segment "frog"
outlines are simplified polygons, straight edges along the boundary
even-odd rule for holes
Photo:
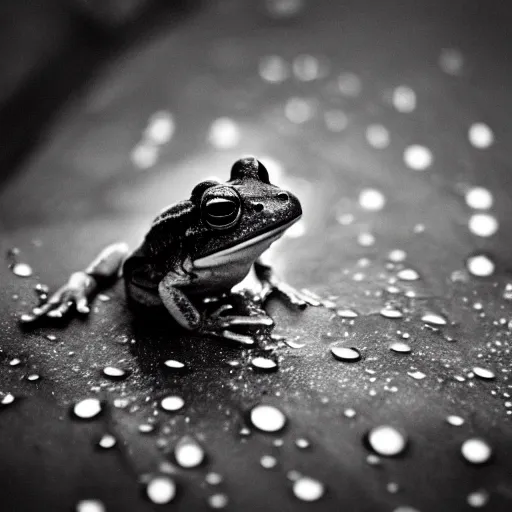
[[[247,314],[232,314],[233,305],[223,304],[211,312],[199,311],[197,301],[228,294],[252,271],[262,287],[251,299],[262,305],[271,294],[277,294],[289,304],[301,309],[314,304],[311,297],[289,285],[278,276],[270,265],[263,262],[262,255],[286,230],[302,217],[302,207],[298,198],[290,192],[272,184],[266,167],[253,156],[239,158],[232,166],[229,180],[224,183],[211,179],[201,182],[194,187],[189,198],[165,208],[153,221],[141,244],[132,252],[125,242],[116,242],[106,247],[84,270],[73,273],[65,285],[52,294],[46,301],[21,317],[22,323],[29,324],[43,318],[60,319],[75,311],[80,314],[88,315],[92,298],[118,279],[123,279],[128,303],[142,309],[164,307],[177,324],[186,330],[203,335],[209,335],[247,345],[255,344],[254,330],[273,326],[273,320],[263,308],[255,308]]]

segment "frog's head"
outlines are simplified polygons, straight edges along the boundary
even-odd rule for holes
[[[204,182],[196,186],[192,194],[191,201],[199,207],[201,227],[197,241],[194,259],[196,266],[212,266],[225,264],[232,261],[256,259],[269,245],[280,237],[284,231],[301,217],[302,211],[299,200],[292,194],[270,183],[268,172],[264,165],[253,157],[239,159],[232,167],[230,180],[223,184],[212,182]]]

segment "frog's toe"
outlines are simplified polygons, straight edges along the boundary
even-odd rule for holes
[[[246,346],[250,346],[256,343],[255,339],[251,336],[238,333],[226,329],[220,332],[220,336],[227,340],[236,342]]]
[[[74,302],[72,300],[68,299],[69,300],[64,300],[58,307],[52,310],[47,313],[47,316],[51,318],[62,318],[70,309]]]
[[[251,316],[225,316],[220,319],[220,323],[221,327],[226,328],[239,326],[258,327],[269,327],[274,325],[274,322],[272,318],[266,315],[253,315]]]

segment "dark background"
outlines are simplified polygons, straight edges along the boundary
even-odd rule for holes
[[[391,511],[404,504],[422,511],[469,510],[467,494],[482,488],[489,493],[488,511],[512,508],[512,442],[510,422],[510,303],[503,294],[512,277],[510,260],[512,109],[511,10],[505,1],[184,1],[77,2],[3,0],[0,9],[0,241],[3,253],[19,247],[19,259],[34,267],[33,278],[14,277],[7,256],[1,271],[0,392],[15,394],[16,402],[0,409],[0,483],[2,511],[73,510],[79,499],[102,499],[108,511],[160,509],[143,497],[142,475],[156,472],[181,434],[193,434],[204,444],[209,460],[200,470],[176,470],[178,497],[170,509],[208,510],[207,497],[217,491],[229,495],[228,510],[344,510]],[[306,344],[297,350],[281,344],[272,351],[281,364],[277,374],[255,374],[249,360],[259,349],[245,350],[179,333],[172,323],[138,320],[127,308],[120,283],[87,319],[24,331],[16,317],[35,303],[34,284],[60,285],[72,271],[84,267],[105,244],[122,238],[134,246],[161,207],[187,197],[194,184],[214,174],[226,179],[231,162],[246,152],[270,159],[271,179],[295,191],[304,205],[304,232],[278,242],[272,252],[273,262],[290,283],[334,298],[339,307],[353,307],[360,315],[351,326],[322,307],[298,313],[273,300],[269,306],[279,333]],[[141,170],[131,158],[152,113],[171,111],[176,131],[151,168]],[[265,82],[257,72],[264,56],[279,55],[289,64],[301,53],[317,56],[327,72],[312,81],[302,82],[292,75],[278,85]],[[369,428],[386,422],[406,431],[410,449],[402,456],[370,467],[363,439]],[[464,189],[478,184],[492,191],[500,231],[488,239],[469,232]],[[273,403],[287,414],[289,425],[282,434],[239,436],[249,408],[259,402]],[[294,469],[325,482],[327,494],[315,504],[300,503],[292,494],[287,472]],[[460,443],[472,436],[484,437],[494,449],[493,461],[482,467],[469,466],[460,456]],[[405,266],[418,270],[420,281],[398,283],[401,292],[392,296],[385,289],[401,266],[389,267],[386,254],[397,247],[409,254]],[[241,140],[224,150],[209,143],[209,125],[222,116],[236,121]],[[81,423],[69,417],[70,405],[79,399],[99,394],[108,404],[100,419]],[[426,145],[434,154],[433,166],[421,173],[406,168],[401,157],[406,146],[414,143]],[[466,258],[480,250],[496,262],[495,275],[480,280],[464,272]],[[495,143],[484,151],[470,146],[466,133],[472,122],[486,122],[494,131]],[[416,91],[417,108],[409,114],[397,112],[389,102],[392,89],[404,84]],[[368,213],[357,204],[362,188],[378,188],[388,199],[382,212]],[[392,143],[377,151],[365,142],[365,128],[376,122],[388,127]],[[362,349],[363,361],[349,365],[334,360],[328,350],[334,342]],[[286,119],[285,106],[291,97],[306,99],[312,115],[300,125]],[[455,77],[440,69],[439,57],[445,48],[457,48],[464,60]],[[184,412],[170,417],[154,404],[169,392],[184,396]],[[343,71],[359,77],[361,92],[353,96],[341,95],[335,81]],[[347,127],[338,134],[327,130],[322,115],[335,108],[347,114]],[[113,384],[100,375],[106,364],[129,366],[133,373],[126,381]],[[420,319],[427,310],[445,314],[450,324],[439,331],[428,329]],[[406,331],[413,354],[398,357],[387,348]],[[175,377],[161,365],[168,357],[185,361],[192,371]],[[391,299],[405,312],[402,320],[387,320],[377,313]],[[119,447],[100,453],[94,445],[106,430],[116,435]],[[467,376],[476,364],[493,369],[497,379],[486,382]],[[217,490],[203,481],[208,470],[222,473],[225,481]],[[280,462],[272,471],[261,468],[259,458],[272,453]],[[377,241],[368,248],[357,242],[360,233],[373,232]],[[444,421],[449,413],[463,416],[466,424],[454,428]],[[354,214],[354,221],[345,227],[335,220],[340,213]],[[311,440],[311,448],[300,451],[293,442],[301,436]],[[137,431],[151,417],[157,428],[149,435]],[[128,398],[131,405],[123,410],[113,405],[116,397]],[[427,378],[416,381],[407,372],[423,371]],[[358,411],[352,420],[342,416],[347,407]],[[397,493],[387,492],[389,481],[400,485]],[[32,372],[42,375],[35,383],[25,379]],[[271,444],[276,437],[285,441],[280,449]]]

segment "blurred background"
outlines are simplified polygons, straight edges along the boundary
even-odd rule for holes
[[[192,403],[192,426],[178,418],[166,440],[195,428],[208,442],[208,457],[224,471],[233,510],[297,510],[285,472],[297,468],[322,480],[328,491],[319,509],[392,510],[411,504],[419,510],[470,510],[469,494],[482,488],[490,510],[511,510],[510,366],[511,230],[512,7],[504,0],[51,0],[1,0],[0,13],[0,246],[11,258],[2,270],[1,392],[13,391],[27,400],[2,413],[0,482],[9,482],[12,510],[33,510],[39,499],[50,510],[68,510],[83,497],[100,497],[111,510],[151,510],[153,505],[140,499],[133,477],[153,470],[160,453],[154,437],[143,437],[136,428],[149,417],[164,425],[148,398],[175,387]],[[35,301],[33,286],[41,280],[55,289],[69,273],[86,265],[103,246],[120,238],[135,246],[160,208],[187,197],[195,184],[212,176],[227,180],[232,162],[246,153],[257,155],[269,169],[271,181],[295,192],[303,203],[304,217],[272,251],[274,265],[294,284],[329,298],[343,314],[319,308],[298,315],[274,304],[270,307],[282,334],[297,340],[295,346],[277,346],[282,370],[271,377],[252,374],[246,353],[175,333],[135,331],[119,286],[87,322],[21,333],[15,319]],[[310,438],[313,449],[305,454],[287,446],[275,472],[261,471],[259,455],[279,452],[268,438],[254,436],[245,446],[237,435],[246,408],[264,396],[280,405],[291,420],[291,433]],[[90,446],[104,424],[74,425],[62,412],[74,399],[97,392],[130,398],[138,410],[112,410],[107,423],[131,449],[120,460],[98,457]],[[361,439],[370,426],[393,421],[411,435],[412,452],[370,476]],[[462,464],[457,447],[468,436],[488,436],[496,453],[492,464],[478,469]],[[207,508],[205,484],[197,475],[182,477],[182,510]],[[326,348],[335,341],[354,344],[366,353],[363,363],[341,369]],[[134,369],[131,379],[117,387],[96,374],[104,362],[121,360]],[[163,355],[186,359],[198,372],[177,380],[157,369]],[[33,276],[14,276],[8,267],[15,247],[18,260],[32,265]],[[409,338],[413,354],[398,360],[386,343]],[[467,420],[460,431],[447,430],[445,416],[457,412]],[[470,369],[478,363],[496,372],[491,380],[479,381]],[[446,318],[445,329],[420,320],[432,310]],[[352,424],[340,415],[349,406],[358,411]],[[24,371],[44,376],[37,384],[26,382]]]

